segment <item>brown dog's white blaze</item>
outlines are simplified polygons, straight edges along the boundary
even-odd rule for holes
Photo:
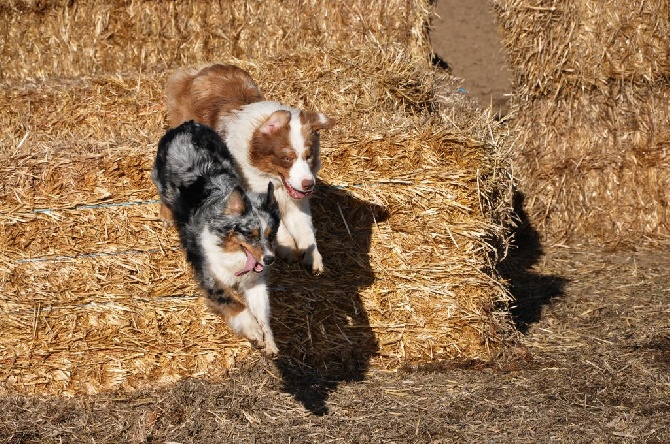
[[[301,132],[304,143],[305,149],[302,156],[305,159],[314,175],[318,172],[321,166],[319,153],[320,143],[320,136],[319,131],[323,129],[330,129],[336,124],[335,120],[321,113],[310,111],[301,110],[299,116],[301,127]]]

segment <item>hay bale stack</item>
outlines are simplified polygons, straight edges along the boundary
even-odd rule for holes
[[[154,72],[174,67],[216,60],[223,56],[252,59],[274,56],[282,52],[308,47],[318,49],[317,54],[333,47],[372,44],[384,46],[400,45],[417,55],[424,52],[427,44],[425,20],[429,12],[428,0],[376,2],[355,1],[345,4],[326,0],[254,1],[237,0],[222,2],[195,0],[146,1],[116,0],[106,2],[80,1],[67,2],[59,1],[4,0],[0,6],[0,23],[5,23],[0,35],[0,78],[41,78],[57,76],[86,76],[107,73]]]
[[[509,330],[507,287],[493,272],[495,244],[506,245],[510,181],[504,149],[506,135],[457,95],[451,81],[429,67],[427,52],[347,40],[316,55],[313,48],[290,49],[268,58],[238,58],[218,53],[215,61],[237,64],[251,73],[268,98],[327,113],[338,119],[338,127],[322,135],[322,175],[313,207],[317,237],[328,271],[315,278],[294,265],[278,264],[270,274],[272,322],[284,366],[312,369],[330,381],[371,368],[394,369],[406,364],[423,364],[441,359],[488,359],[496,353]],[[0,199],[1,283],[3,391],[74,395],[160,384],[194,376],[220,377],[259,356],[247,342],[232,335],[222,320],[206,310],[179,248],[176,230],[162,226],[150,173],[158,140],[165,130],[164,85],[170,71],[138,69],[130,73],[109,64],[115,72],[63,79],[54,73],[36,81],[5,77],[0,88]],[[408,33],[428,20],[424,3],[408,3],[418,21],[404,24]],[[214,41],[222,28],[188,37]],[[184,48],[185,57],[197,59],[197,49]],[[268,22],[287,19],[282,8]],[[181,67],[178,59],[169,69]]]
[[[664,0],[653,0],[634,5],[622,0],[574,0],[562,2],[494,0],[501,33],[509,54],[515,80],[515,125],[519,134],[515,164],[527,200],[529,217],[550,242],[591,242],[614,245],[631,245],[644,239],[665,239],[670,233],[670,222],[667,204],[670,198],[670,159],[667,154],[670,143],[670,111],[667,106],[670,96],[670,41],[666,37],[670,31],[670,4]]]

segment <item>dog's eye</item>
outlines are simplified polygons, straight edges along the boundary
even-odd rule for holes
[[[239,228],[237,231],[240,236],[247,239],[256,239],[260,238],[260,230],[257,228],[250,229],[245,229]]]

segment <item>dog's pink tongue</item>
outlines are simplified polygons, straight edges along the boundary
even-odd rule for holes
[[[253,270],[259,274],[264,268],[262,264],[257,262],[253,255],[249,251],[245,249],[246,257],[247,258],[246,263],[244,269],[234,274],[237,276],[241,276]]]
[[[297,200],[299,200],[311,194],[313,193],[311,192],[304,192],[297,190],[290,185],[286,179],[282,176],[281,175],[282,182],[289,195],[293,198]]]

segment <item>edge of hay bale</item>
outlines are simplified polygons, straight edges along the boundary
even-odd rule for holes
[[[6,1],[0,7],[0,22],[7,23],[0,32],[0,79],[9,79],[87,76],[109,73],[154,72],[229,57],[252,60],[273,57],[278,54],[311,47],[317,54],[339,46],[384,45],[400,45],[420,57],[428,45],[426,22],[430,9],[428,0],[373,2],[357,0],[344,3],[324,0],[252,2],[241,0],[218,2],[195,0],[142,1],[115,0],[102,3],[93,1]]]

